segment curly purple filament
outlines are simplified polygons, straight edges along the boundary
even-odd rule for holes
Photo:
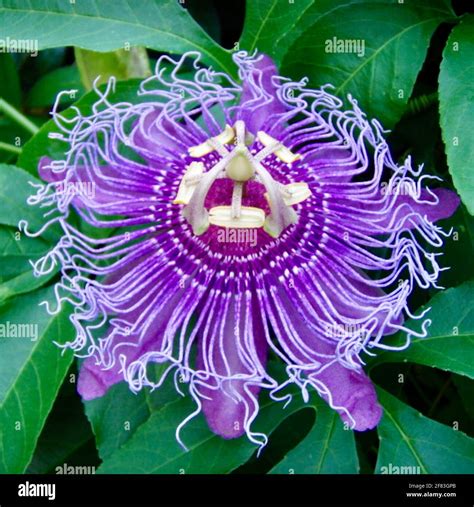
[[[234,54],[242,85],[222,73],[199,67],[199,54],[189,52],[177,61],[161,56],[154,75],[141,84],[138,104],[108,102],[114,80],[98,96],[91,115],[67,119],[58,112],[59,96],[53,114],[59,132],[51,136],[68,144],[64,160],[41,159],[39,173],[47,182],[29,201],[47,209],[45,228],[59,222],[65,234],[49,254],[33,265],[38,277],[60,264],[62,279],[56,286],[57,308],[47,308],[54,314],[65,300],[75,307],[71,319],[78,335],[66,346],[85,359],[78,386],[85,400],[103,395],[111,385],[125,379],[135,393],[145,386],[158,387],[172,374],[178,391],[186,384],[197,408],[177,429],[177,433],[191,417],[203,411],[212,430],[227,439],[246,434],[251,441],[263,446],[268,438],[250,428],[259,411],[258,392],[266,388],[274,400],[288,399],[279,392],[289,383],[298,384],[306,400],[311,385],[354,430],[376,427],[382,413],[371,381],[363,371],[361,354],[393,348],[384,343],[384,335],[404,331],[408,347],[411,336],[426,336],[426,319],[418,333],[404,326],[405,317],[413,318],[406,301],[415,287],[435,287],[441,268],[429,247],[442,247],[445,232],[432,222],[453,214],[459,198],[449,190],[424,188],[425,182],[436,179],[412,168],[410,158],[398,166],[392,159],[379,122],[368,121],[352,97],[350,110],[325,87],[315,90],[276,75],[276,67],[267,56],[252,57],[242,52]],[[104,239],[90,238],[67,221],[72,208],[93,228],[118,228],[115,235]],[[277,381],[266,369],[269,353],[286,363],[287,381]],[[181,76],[190,59],[195,69],[193,80]],[[292,201],[295,184],[306,193],[304,199]],[[164,366],[158,377],[150,368],[153,362]]]

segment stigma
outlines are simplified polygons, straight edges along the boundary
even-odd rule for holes
[[[194,234],[200,236],[212,225],[227,228],[243,229],[250,228],[262,228],[271,236],[277,239],[288,226],[298,221],[298,215],[292,207],[311,197],[311,192],[306,182],[293,182],[285,185],[275,180],[265,166],[264,160],[272,154],[285,164],[289,165],[301,158],[300,154],[295,154],[280,142],[263,131],[259,131],[256,136],[261,146],[258,152],[248,149],[255,143],[255,136],[247,130],[244,121],[238,120],[232,127],[228,124],[220,134],[188,149],[189,155],[197,160],[188,165],[180,183],[173,204],[183,205],[182,214],[191,226]],[[222,177],[232,181],[232,196],[228,205],[220,205],[207,210],[205,206],[205,200],[213,183]],[[245,186],[249,181],[257,181],[265,187],[265,195],[270,211],[269,215],[261,208],[242,205],[242,199]],[[211,153],[216,153],[219,160],[207,171],[206,166],[200,159]]]

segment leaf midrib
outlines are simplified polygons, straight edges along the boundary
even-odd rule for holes
[[[255,49],[257,40],[258,40],[260,35],[264,28],[264,27],[273,11],[279,0],[274,0],[272,5],[271,7],[263,18],[260,23],[260,26],[253,38],[253,41],[249,49],[249,53]]]
[[[384,404],[384,413],[389,417],[393,424],[400,434],[416,460],[424,474],[429,474],[421,458],[413,446],[411,440],[391,414],[388,408]]]
[[[0,404],[0,411],[3,411],[10,398],[12,391],[17,399],[18,406],[24,421],[23,410],[23,405],[17,391],[18,380],[22,377],[28,365],[31,363],[36,371],[36,367],[34,364],[33,357],[42,344],[43,347],[45,345],[44,336],[53,325],[57,325],[60,327],[57,319],[60,318],[61,314],[57,314],[49,321],[41,336],[35,343],[27,357],[26,357],[13,382],[7,390]],[[8,467],[6,463],[4,439],[5,435],[2,431],[0,434],[0,452],[4,469],[8,471]],[[38,393],[40,401],[40,405],[43,406],[42,394],[40,390]],[[25,431],[23,431],[25,441],[24,445],[24,449],[27,448]],[[44,425],[46,421],[46,417],[40,423],[41,429]],[[26,462],[25,468],[29,465]],[[56,392],[58,391],[59,387],[57,387]],[[33,452],[34,448],[30,451]]]
[[[44,345],[44,337],[49,330],[53,325],[57,324],[56,320],[62,315],[59,313],[52,318],[48,323],[40,337],[34,344],[34,346],[30,349],[30,353],[28,355],[25,359],[15,378],[16,379],[20,378],[23,374],[27,366],[30,362],[35,353],[40,347],[42,345]],[[16,384],[15,380],[7,390],[2,400],[0,400],[0,412],[4,407],[9,398],[10,395]]]
[[[137,28],[146,28],[152,31],[160,34],[164,34],[180,41],[189,44],[208,56],[212,61],[216,63],[231,76],[235,74],[227,67],[228,66],[211,52],[196,42],[179,35],[178,34],[145,24],[134,23],[129,21],[103,17],[102,15],[96,16],[81,14],[76,12],[70,13],[37,10],[33,8],[29,9],[1,7],[0,12],[7,11],[17,14],[31,15],[56,16],[70,18],[72,17],[81,18],[88,21],[92,19],[107,22],[117,23],[117,25],[130,26]],[[217,49],[222,51],[227,54],[229,52],[213,41],[190,16],[190,22],[195,25],[194,27],[201,31],[201,35],[207,38]]]
[[[210,431],[210,435],[205,439],[200,441],[194,445],[188,447],[188,450],[191,451],[203,445],[212,439],[216,438],[220,438],[215,434]],[[152,471],[154,473],[159,470],[164,466],[170,463],[179,459],[182,455],[182,453],[166,461],[160,463],[160,466],[153,468]],[[270,400],[260,406],[262,411],[265,407],[270,407],[277,402]],[[170,405],[178,402],[183,400],[179,399],[170,403]],[[155,412],[158,413],[160,412]]]
[[[322,466],[326,456],[329,449],[329,445],[328,444],[331,439],[334,432],[336,420],[336,413],[334,410],[331,416],[331,422],[329,427],[329,431],[327,431],[324,441],[324,447],[320,457],[319,463],[317,465],[315,474],[316,473],[320,474],[321,472]],[[317,426],[317,419],[316,424]]]
[[[383,44],[358,66],[349,75],[335,90],[335,95],[339,94],[349,82],[353,80],[356,75],[370,62],[376,58],[383,49],[390,44],[397,40],[401,37],[407,32],[413,29],[426,23],[430,23],[436,20],[440,20],[442,18],[434,17],[429,19],[421,21],[408,27],[397,33],[397,34],[390,38]]]
[[[151,419],[155,416],[159,417],[160,413],[165,407],[168,408],[183,402],[183,398],[179,398],[168,403],[158,411],[154,410],[147,419],[147,420],[138,426],[132,437],[113,453],[108,457],[107,461],[111,461],[115,455],[119,453],[132,443],[136,436],[139,430],[146,431],[145,425],[147,425]],[[154,474],[165,466],[178,460],[183,456],[182,452],[171,457],[165,461],[160,461],[159,465],[148,470],[148,474]],[[204,445],[211,440],[221,438],[211,432],[205,439],[196,442],[194,445],[188,446],[188,451],[190,452]],[[260,407],[261,410],[272,406],[278,403],[272,400],[266,400],[266,402],[262,403]],[[290,415],[300,408],[295,404],[294,410],[287,413]],[[106,460],[104,461],[100,468],[102,468],[103,464],[107,465]]]

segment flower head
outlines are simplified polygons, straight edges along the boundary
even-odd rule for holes
[[[76,339],[66,345],[85,358],[80,374],[79,391],[86,400],[103,395],[112,385],[125,379],[134,392],[146,386],[158,387],[173,374],[178,392],[186,385],[197,409],[183,422],[203,410],[211,430],[227,439],[246,433],[251,440],[262,445],[267,439],[250,428],[259,410],[258,393],[265,388],[273,399],[287,399],[279,392],[289,383],[298,384],[305,398],[312,387],[357,431],[375,427],[381,416],[374,387],[362,368],[364,355],[388,347],[383,336],[399,331],[406,333],[408,347],[411,335],[425,335],[425,323],[419,333],[404,327],[404,318],[412,316],[407,301],[414,288],[435,286],[441,269],[432,248],[442,246],[444,233],[434,222],[453,213],[459,202],[454,193],[425,186],[435,178],[422,174],[422,168],[413,169],[409,158],[400,166],[393,161],[380,123],[367,120],[354,98],[348,111],[327,87],[315,90],[276,75],[276,67],[267,56],[252,57],[240,51],[233,57],[239,69],[239,83],[222,73],[199,67],[199,54],[191,53],[176,61],[166,56],[159,58],[155,74],[140,85],[138,104],[108,102],[114,81],[101,93],[90,115],[67,119],[54,110],[59,133],[54,136],[68,144],[64,160],[41,159],[39,173],[46,182],[30,200],[48,208],[48,224],[59,222],[64,234],[52,251],[34,265],[38,276],[60,263],[62,278],[56,287],[58,308],[63,300],[72,303]],[[114,229],[113,236],[91,238],[67,220],[73,208],[90,227]],[[286,380],[275,380],[266,366],[271,355],[286,366]],[[188,80],[182,71],[191,59],[195,76]]]

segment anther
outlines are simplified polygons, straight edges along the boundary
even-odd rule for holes
[[[262,145],[266,147],[272,152],[281,160],[286,163],[290,164],[297,160],[301,158],[301,155],[295,154],[277,140],[262,131],[257,132],[257,137],[262,144]]]
[[[199,162],[193,162],[188,166],[183,178],[180,183],[177,194],[173,202],[175,204],[188,204],[196,188],[204,173],[205,168],[203,163]]]
[[[250,152],[248,148],[254,141],[254,136],[247,131],[245,124],[242,120],[237,120],[232,129],[228,124],[222,133],[196,146],[189,148],[189,154],[194,157],[202,157],[216,150],[222,158],[205,173],[204,163],[196,162],[190,164],[180,184],[175,203],[184,204],[183,215],[192,226],[194,234],[201,235],[212,225],[231,228],[263,228],[271,236],[277,238],[286,227],[297,222],[298,217],[292,206],[305,200],[312,194],[305,182],[291,183],[285,186],[275,180],[262,162],[267,156],[273,153],[287,165],[302,157],[294,154],[280,142],[262,131],[257,134],[259,140],[264,147],[258,153]],[[206,197],[214,181],[225,176],[234,181],[231,206],[217,206],[208,211],[204,205]],[[263,209],[241,205],[244,185],[251,179],[259,182],[268,190],[265,194],[270,208],[270,213],[267,217]],[[225,147],[231,143],[235,143],[235,148]]]
[[[202,143],[196,146],[191,146],[188,150],[189,155],[195,158],[199,158],[204,156],[216,150],[218,151],[221,156],[224,156],[227,152],[223,145],[228,144],[233,142],[235,138],[235,133],[234,129],[230,125],[226,125],[225,129],[222,133],[217,136],[213,137]],[[223,147],[225,153],[221,153]]]

